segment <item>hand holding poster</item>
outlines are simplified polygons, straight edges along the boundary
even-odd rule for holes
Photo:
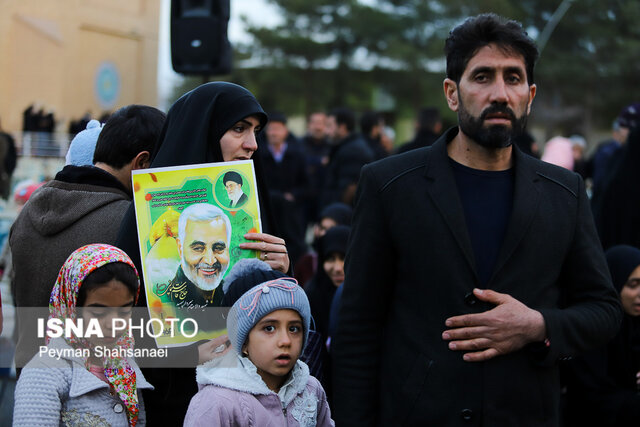
[[[203,339],[209,339],[219,335],[222,331],[208,330],[206,321],[198,322],[198,318],[205,320],[206,308],[219,306],[224,294],[222,285],[226,273],[241,258],[256,257],[256,252],[240,249],[239,245],[247,241],[243,236],[250,232],[261,232],[260,212],[253,163],[249,161],[227,162],[140,170],[133,172],[134,199],[147,303],[151,319],[158,319],[154,324],[157,345],[183,345]],[[190,338],[170,331],[168,327],[173,319],[183,317],[186,313],[197,322],[199,332]]]

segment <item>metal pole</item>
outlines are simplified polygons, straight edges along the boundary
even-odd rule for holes
[[[553,31],[565,14],[571,5],[575,0],[563,0],[551,17],[547,24],[537,38],[537,42],[540,55],[541,55]]]

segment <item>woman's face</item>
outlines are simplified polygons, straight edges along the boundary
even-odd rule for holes
[[[329,277],[334,285],[334,286],[339,287],[344,281],[344,254],[335,252],[333,252],[326,258],[323,264],[323,267],[326,273]]]
[[[245,160],[249,160],[258,147],[256,138],[256,134],[260,131],[260,122],[257,116],[249,116],[236,123],[226,131],[220,140],[220,144],[223,158],[224,161]]]
[[[640,316],[640,265],[630,274],[629,278],[623,287],[620,294],[621,301],[624,311],[631,316]]]

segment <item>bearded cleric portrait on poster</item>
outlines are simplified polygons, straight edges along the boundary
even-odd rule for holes
[[[198,340],[212,338],[222,332],[207,330],[207,324],[198,324],[199,333],[189,337],[168,333],[170,320],[185,317],[205,319],[203,312],[211,312],[210,308],[219,306],[224,294],[222,285],[226,274],[239,259],[256,257],[256,251],[240,249],[239,245],[247,241],[243,236],[250,232],[261,232],[260,212],[252,161],[229,162],[149,169],[133,172],[134,199],[146,297],[151,319],[155,319],[156,339],[158,345],[184,345]]]

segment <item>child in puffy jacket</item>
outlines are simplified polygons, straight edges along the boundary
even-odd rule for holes
[[[298,359],[307,341],[311,317],[309,303],[305,293],[297,284],[294,278],[281,278],[257,285],[242,295],[233,305],[227,319],[228,336],[233,350],[225,356],[206,363],[197,368],[197,380],[200,390],[192,399],[184,422],[184,426],[284,426],[334,426],[324,391],[318,380],[310,375],[307,365]]]

